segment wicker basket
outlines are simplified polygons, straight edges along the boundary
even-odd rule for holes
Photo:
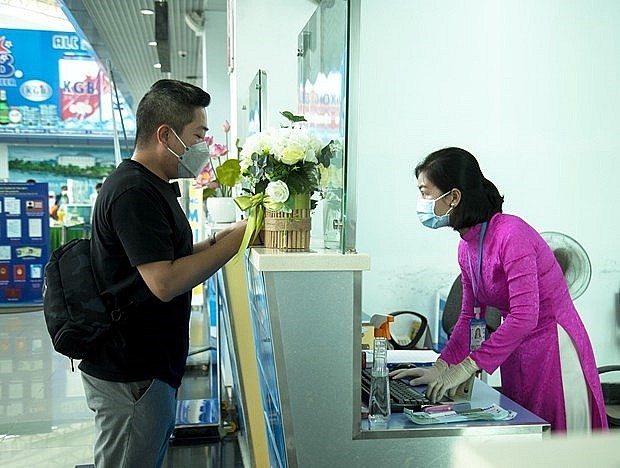
[[[290,250],[308,250],[310,243],[311,217],[310,216],[310,198],[309,194],[302,194],[300,195],[294,195],[295,199],[295,207],[291,213],[278,212],[266,209],[265,213],[264,236],[264,241],[265,247],[270,248]]]

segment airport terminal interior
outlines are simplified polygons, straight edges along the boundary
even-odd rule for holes
[[[438,468],[481,466],[490,468],[620,466],[620,376],[620,254],[614,204],[620,197],[618,111],[620,104],[620,1],[327,0],[0,0],[0,468],[85,468],[94,466],[95,417],[87,406],[78,363],[54,351],[42,311],[44,266],[52,251],[71,240],[90,237],[98,189],[117,166],[132,156],[138,103],[155,81],[167,78],[188,81],[209,91],[212,100],[206,111],[211,169],[178,181],[181,203],[195,242],[206,241],[241,218],[258,219],[269,211],[269,242],[240,249],[241,254],[192,290],[187,367],[178,395],[177,422],[163,468],[324,468],[403,466]],[[398,402],[392,389],[391,410],[370,403],[371,385],[390,387],[386,365],[372,375],[375,340],[371,317],[394,317],[386,358],[391,367],[431,367],[446,345],[463,308],[463,276],[468,274],[460,256],[466,234],[452,228],[450,216],[435,209],[449,198],[432,200],[432,212],[421,212],[416,165],[434,150],[457,146],[471,150],[488,180],[492,180],[503,199],[502,214],[522,217],[543,240],[536,244],[551,262],[565,299],[569,296],[590,342],[581,335],[579,345],[592,350],[589,379],[599,372],[611,431],[555,437],[553,422],[503,392],[500,371],[479,372],[461,401]],[[312,149],[304,152],[315,171],[316,193],[301,193],[272,205],[247,174],[228,187],[209,185],[223,161],[243,158],[243,149],[287,126],[309,132]],[[473,353],[513,312],[507,298],[503,310],[484,306],[486,323],[470,321],[469,350]],[[480,234],[477,277],[483,285],[483,239]],[[471,256],[468,275],[474,276],[476,256]],[[292,212],[273,214],[275,204]]]

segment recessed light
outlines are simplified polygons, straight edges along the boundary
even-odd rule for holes
[[[153,15],[154,13],[154,11],[150,9],[141,9],[140,12],[144,15]]]
[[[160,69],[162,65],[160,64],[162,63],[157,63],[153,65],[155,67],[153,68]]]
[[[157,46],[157,41],[149,41],[148,44],[150,46]]]

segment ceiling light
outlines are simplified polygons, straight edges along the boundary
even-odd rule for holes
[[[149,41],[148,44],[150,46],[157,46],[157,41]]]
[[[160,69],[162,67],[161,63],[157,63],[153,65],[155,67],[153,68]]]
[[[144,15],[153,15],[154,13],[154,11],[150,9],[141,9],[140,12]]]

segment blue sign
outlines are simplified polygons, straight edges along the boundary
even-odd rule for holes
[[[0,183],[0,306],[17,305],[42,304],[42,290],[44,269],[49,257],[49,233],[48,188],[47,183]]]
[[[0,89],[7,98],[0,105],[8,109],[8,119],[4,118],[0,121],[0,134],[11,134],[26,135],[33,134],[78,136],[82,135],[110,137],[113,133],[113,98],[112,87],[107,75],[96,59],[88,43],[75,33],[16,29],[0,29]],[[131,133],[135,132],[135,119],[121,97],[121,103],[114,102],[114,108],[121,113],[126,129]]]

